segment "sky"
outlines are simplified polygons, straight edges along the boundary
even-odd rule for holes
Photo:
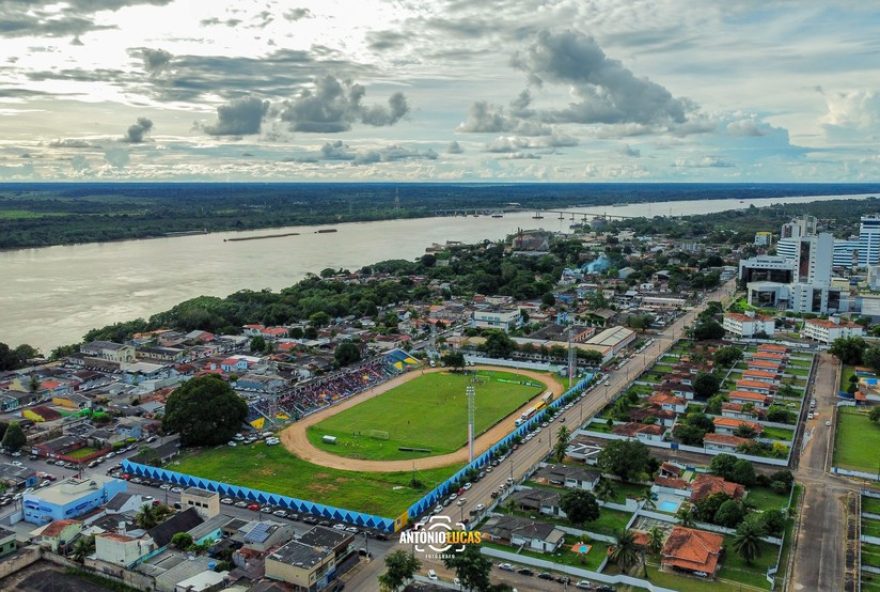
[[[880,181],[880,3],[806,0],[695,2],[691,0],[308,0],[296,1],[202,0],[0,0],[0,181],[566,181],[858,182]]]

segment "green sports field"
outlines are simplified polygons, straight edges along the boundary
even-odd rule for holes
[[[474,374],[444,373],[425,374],[324,420],[308,429],[308,438],[315,447],[346,457],[376,460],[389,460],[415,458],[445,454],[459,449],[467,443],[467,404],[465,392]],[[524,376],[502,371],[479,371],[476,376],[475,432],[479,435],[510,414],[526,402],[547,390],[546,386]],[[336,444],[327,444],[321,439],[325,435],[336,436]],[[400,451],[400,447],[424,449],[429,451]]]
[[[434,487],[454,473],[461,466],[454,466],[415,472],[415,478],[422,483],[422,487],[413,487],[411,481],[414,475],[410,472],[384,473],[371,473],[348,471],[322,467],[302,460],[289,452],[282,446],[269,447],[262,443],[232,448],[226,446],[188,452],[167,465],[167,469],[196,476],[317,502],[341,508],[359,511],[388,518],[395,518]]]

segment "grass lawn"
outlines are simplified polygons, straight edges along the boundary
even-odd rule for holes
[[[786,441],[791,441],[794,435],[794,431],[772,426],[768,427],[765,427],[762,433],[762,437]]]
[[[672,373],[674,369],[672,365],[666,364],[655,364],[651,369],[652,372],[665,374]]]
[[[739,583],[717,580],[706,580],[693,576],[689,576],[668,572],[660,572],[656,564],[649,563],[647,567],[649,579],[653,584],[680,592],[741,592],[755,590],[765,590],[769,587],[752,588]]]
[[[64,456],[66,456],[75,459],[79,459],[84,458],[99,451],[98,449],[90,447],[85,447],[69,453]]]
[[[861,502],[863,512],[867,512],[875,514],[880,515],[880,498],[874,498],[863,496]]]
[[[448,453],[459,449],[467,443],[467,411],[466,388],[471,382],[472,375],[455,373],[433,373],[423,375],[324,420],[308,429],[308,439],[316,447],[347,457],[381,460],[422,457]],[[513,373],[489,371],[478,371],[480,382],[476,384],[475,427],[477,435],[484,432],[528,401],[547,389],[546,385]],[[399,447],[430,449],[430,452],[400,452]],[[337,437],[336,445],[324,443],[322,439],[325,434]],[[389,436],[386,440],[368,434],[378,431]]]
[[[611,433],[612,429],[608,426],[606,422],[600,422],[591,422],[584,428],[590,431],[602,433]]]
[[[799,377],[807,377],[809,374],[809,367],[805,368],[792,366],[789,366],[784,369],[784,374],[791,375]]]
[[[589,552],[585,555],[577,554],[571,551],[571,547],[579,540],[575,537],[566,536],[564,546],[555,554],[547,554],[526,550],[522,550],[517,554],[544,560],[556,563],[593,571],[597,570],[607,553],[608,544],[600,541],[592,541],[588,543],[592,546]],[[509,546],[495,543],[483,542],[485,546],[509,552],[516,553],[516,548]]]
[[[609,482],[612,486],[614,493],[610,501],[622,504],[626,502],[627,497],[634,498],[644,498],[647,486],[639,484],[627,483],[617,481],[609,480]]]
[[[302,499],[390,518],[397,517],[429,490],[455,472],[458,467],[448,467],[415,473],[425,488],[415,489],[409,485],[413,473],[363,473],[326,468],[308,463],[289,453],[281,446],[269,447],[263,444],[231,448],[224,446],[185,454],[168,465],[170,470]]]
[[[567,519],[540,514],[519,510],[511,510],[499,507],[499,511],[518,516],[528,518],[535,517],[544,522],[570,527],[605,535],[615,535],[624,530],[632,515],[626,512],[604,508],[600,508],[600,515],[598,519],[592,522],[585,523],[583,526],[571,524]]]
[[[776,582],[782,582],[787,574],[787,569],[789,565],[789,558],[793,542],[793,534],[794,528],[797,518],[796,514],[803,495],[803,486],[796,483],[794,486],[795,490],[792,502],[792,509],[786,519],[786,524],[783,539],[783,546],[780,561],[779,571],[776,574]]]
[[[877,473],[880,468],[877,452],[880,448],[880,425],[870,421],[866,412],[849,407],[841,407],[838,411],[838,421],[835,438],[834,465],[843,468],[871,473]]]
[[[786,508],[789,500],[789,494],[777,494],[768,487],[753,487],[748,489],[748,494],[746,499],[754,505],[757,510],[765,511],[780,510]]]
[[[758,588],[769,590],[771,587],[765,576],[767,569],[775,564],[779,548],[777,546],[761,542],[759,555],[750,566],[732,550],[733,536],[725,536],[725,553],[722,560],[722,566],[718,574],[720,578],[737,582]]]
[[[867,543],[861,543],[861,550],[862,564],[880,568],[880,546]]]
[[[862,534],[866,535],[880,538],[880,521],[866,519],[862,518]]]
[[[862,592],[880,592],[880,574],[873,574],[862,570],[860,581]]]
[[[850,383],[849,382],[850,377],[855,374],[855,370],[853,366],[844,365],[842,369],[841,374],[839,388],[840,391],[846,391]]]

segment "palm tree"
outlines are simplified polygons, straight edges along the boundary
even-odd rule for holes
[[[570,432],[567,426],[563,426],[557,431],[556,442],[554,449],[554,457],[557,462],[562,462],[565,456],[567,447],[568,447],[570,436]]]
[[[608,479],[602,478],[596,486],[594,491],[597,498],[603,501],[608,501],[614,497],[615,492],[613,487]]]
[[[653,526],[648,532],[648,547],[653,554],[658,554],[662,550],[664,531],[657,526]]]
[[[627,573],[636,565],[641,561],[638,547],[635,543],[635,536],[632,530],[624,530],[617,537],[617,542],[611,548],[610,559],[615,562],[623,573]]]
[[[78,539],[73,548],[73,557],[75,561],[83,563],[85,558],[95,550],[95,540],[93,536],[83,536]]]
[[[647,486],[643,494],[644,501],[643,506],[644,509],[651,510],[656,509],[656,504],[653,498],[652,490],[650,486]]]
[[[765,533],[764,526],[755,520],[744,520],[738,527],[732,543],[732,547],[741,558],[745,559],[747,564],[751,564],[753,560],[759,556],[761,550],[760,546],[761,538]]]
[[[679,508],[676,513],[676,517],[679,521],[679,524],[685,527],[693,527],[695,523],[695,519],[693,514],[691,504],[683,503]]]
[[[137,525],[144,529],[149,529],[155,527],[159,521],[156,509],[152,504],[144,504],[141,509],[136,515],[135,520]]]

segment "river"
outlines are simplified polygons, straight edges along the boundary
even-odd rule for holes
[[[95,243],[0,252],[0,340],[13,346],[26,342],[48,353],[54,346],[78,342],[88,330],[115,322],[150,316],[182,301],[200,295],[224,296],[242,289],[280,289],[327,267],[354,269],[385,259],[418,257],[434,242],[498,239],[521,228],[568,229],[572,220],[547,213],[542,220],[533,219],[534,212],[523,212],[496,217],[448,217],[338,224],[336,233],[315,234],[316,227],[292,227],[105,243]],[[701,214],[778,203],[805,203],[819,200],[867,197],[851,195],[754,199],[743,202],[737,199],[643,203],[630,205],[575,208],[569,210],[610,215],[639,216]],[[265,235],[298,231],[301,235],[240,242],[224,242],[225,238]]]

